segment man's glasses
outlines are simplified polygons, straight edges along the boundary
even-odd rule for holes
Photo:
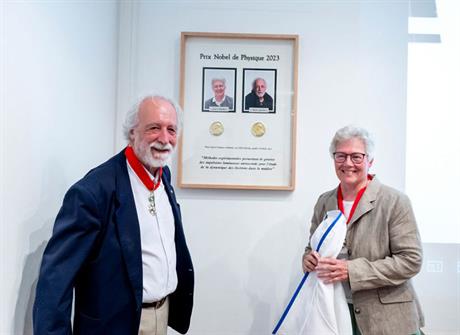
[[[346,161],[347,157],[350,156],[352,162],[356,164],[361,164],[363,161],[366,154],[362,153],[354,153],[348,154],[341,152],[337,152],[333,153],[333,155],[334,160],[338,163],[342,163]]]

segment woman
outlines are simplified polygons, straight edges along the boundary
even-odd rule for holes
[[[303,271],[308,272],[316,271],[319,278],[327,283],[343,282],[353,323],[353,333],[367,335],[399,335],[419,334],[419,329],[424,323],[423,316],[410,279],[419,272],[422,262],[422,252],[421,243],[414,216],[408,197],[394,189],[380,183],[376,177],[368,173],[373,161],[374,143],[369,133],[365,129],[348,126],[337,131],[330,145],[330,152],[334,160],[335,170],[340,183],[337,188],[321,195],[315,205],[310,234],[314,232],[328,210],[340,209],[347,219],[347,232],[344,245],[338,258],[323,258],[308,246],[303,257]]]

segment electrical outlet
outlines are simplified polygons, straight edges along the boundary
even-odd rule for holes
[[[439,273],[443,272],[443,261],[432,260],[428,260],[430,261],[427,261],[427,272],[434,273]]]

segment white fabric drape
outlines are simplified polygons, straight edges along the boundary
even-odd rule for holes
[[[327,284],[317,278],[316,272],[310,272],[307,277],[291,306],[284,319],[278,329],[274,334],[283,335],[345,335],[352,334],[352,325],[348,307],[343,287],[341,283]],[[342,247],[345,239],[347,227],[345,218],[339,210],[328,211],[325,218],[315,231],[311,238],[310,243],[313,250],[317,250],[322,257],[331,257],[336,258]]]

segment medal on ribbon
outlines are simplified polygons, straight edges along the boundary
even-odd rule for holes
[[[149,203],[148,208],[149,213],[154,216],[156,215],[156,209],[154,191],[159,187],[161,183],[162,174],[162,170],[161,166],[158,170],[158,176],[157,181],[151,179],[142,163],[139,160],[135,154],[133,149],[131,146],[127,146],[125,150],[125,155],[127,159],[129,164],[139,178],[147,189],[151,191],[148,199]]]

